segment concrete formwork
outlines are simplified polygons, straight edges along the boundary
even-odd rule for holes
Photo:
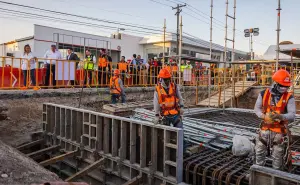
[[[168,127],[161,125],[154,125],[146,122],[85,110],[55,104],[45,103],[43,106],[43,129],[46,135],[46,143],[50,146],[59,145],[62,151],[66,152],[69,151],[80,150],[80,156],[76,156],[82,159],[83,163],[70,162],[69,166],[76,165],[77,170],[85,167],[102,158],[105,158],[105,163],[101,166],[96,171],[108,173],[127,181],[132,179],[138,176],[142,176],[142,179],[145,184],[159,184],[163,183],[170,184],[182,183],[183,149],[183,130],[178,128]],[[105,176],[99,180],[104,182],[107,180]]]

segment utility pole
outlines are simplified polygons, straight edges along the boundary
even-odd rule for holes
[[[179,25],[180,27],[179,23],[180,19],[180,14],[182,11],[182,9],[181,8],[186,6],[186,4],[182,5],[183,4],[177,4],[177,5],[176,7],[172,7],[172,10],[176,9],[176,13],[175,14],[177,17],[177,55],[179,55],[179,47],[180,33],[179,35],[180,30]]]
[[[164,29],[164,34],[163,39],[164,37],[163,51],[163,68],[165,64],[165,45],[166,31],[166,19],[164,19],[164,24],[163,31]]]
[[[181,66],[181,62],[182,48],[182,31],[183,33],[182,26],[183,28],[182,19],[182,15],[180,18],[180,32],[179,47],[179,51],[178,49],[179,53],[179,63],[178,67],[179,71],[179,87],[181,84],[181,71],[180,73]]]
[[[279,58],[279,54],[280,50],[279,46],[280,38],[280,30],[281,32],[280,25],[280,19],[281,5],[280,0],[278,0],[278,5],[277,12],[278,10],[277,19],[277,31],[276,29],[277,33],[277,44],[276,59],[276,71],[278,70]]]
[[[251,48],[251,60],[254,60],[253,45],[253,36],[252,35],[254,34],[250,34],[250,38],[251,46],[250,44]]]

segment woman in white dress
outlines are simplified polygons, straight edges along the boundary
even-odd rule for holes
[[[36,85],[35,70],[35,62],[36,56],[35,58],[32,52],[31,53],[31,48],[28,44],[24,46],[24,52],[22,56],[22,63],[21,68],[23,72],[24,82],[24,86],[26,87],[30,85],[30,82],[28,85],[27,82],[28,80],[27,79],[29,75],[30,77],[32,87]]]

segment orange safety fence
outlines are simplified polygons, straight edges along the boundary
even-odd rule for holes
[[[0,68],[0,89],[25,89],[32,88],[36,89],[43,88],[69,88],[86,86],[84,87],[109,87],[110,79],[113,73],[113,70],[118,68],[121,73],[121,78],[125,87],[138,86],[154,86],[159,82],[158,76],[159,72],[162,68],[161,66],[157,67],[144,64],[140,65],[133,65],[125,63],[112,62],[108,62],[106,67],[98,67],[96,61],[92,69],[85,69],[85,61],[78,61],[60,60],[41,58],[37,58],[30,60],[20,58],[8,57],[0,58],[1,63]],[[165,66],[172,74],[172,79],[175,83],[187,86],[207,86],[210,84],[213,86],[219,86],[225,84],[230,84],[234,81],[257,81],[257,85],[270,85],[272,82],[271,77],[274,72],[273,66],[269,67],[264,67],[259,70],[252,69],[247,71],[237,68],[234,71],[234,75],[231,68],[213,68],[197,67],[185,69],[182,72],[177,65],[172,65],[170,66]],[[298,74],[299,70],[295,69],[293,73],[294,77]],[[290,70],[288,66],[286,70]]]

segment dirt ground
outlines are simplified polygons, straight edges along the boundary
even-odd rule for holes
[[[37,98],[15,99],[1,100],[2,104],[4,104],[8,109],[8,119],[0,122],[0,140],[12,146],[16,146],[31,141],[30,133],[41,131],[42,127],[41,121],[42,109],[42,104],[47,102],[61,104],[69,106],[78,107],[79,102],[76,97],[48,97],[44,98]],[[81,108],[97,111],[101,111],[102,106],[105,102],[101,102],[97,101],[97,97],[90,96],[89,98],[85,98],[82,100],[82,104]]]
[[[51,181],[52,182],[57,181],[61,181],[57,175],[47,170],[39,165],[31,159],[26,157],[21,153],[12,147],[7,145],[0,141],[0,185],[29,185],[33,183],[43,183]]]

